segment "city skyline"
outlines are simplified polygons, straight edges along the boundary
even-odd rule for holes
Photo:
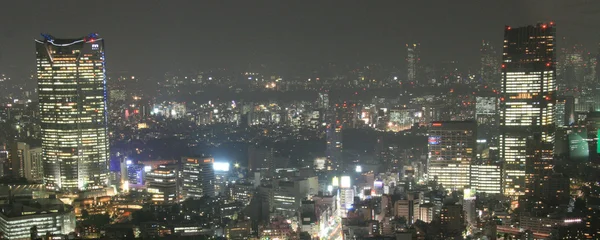
[[[25,39],[36,37],[40,32],[51,32],[61,36],[76,37],[81,32],[97,32],[110,39],[111,53],[111,72],[125,72],[159,79],[165,72],[180,69],[194,69],[210,67],[245,68],[250,64],[282,65],[281,71],[286,71],[290,65],[311,65],[329,62],[374,62],[402,66],[406,55],[405,44],[417,42],[421,43],[423,62],[434,62],[455,60],[467,67],[476,63],[481,40],[488,40],[496,47],[501,47],[498,30],[505,25],[525,25],[530,23],[554,21],[563,27],[557,38],[567,37],[575,43],[581,43],[591,51],[595,51],[600,38],[597,34],[589,32],[599,21],[593,11],[600,8],[596,3],[582,0],[566,3],[561,1],[547,2],[541,4],[518,1],[521,7],[515,8],[511,1],[486,2],[468,1],[457,3],[438,2],[439,7],[429,9],[425,15],[415,15],[413,9],[428,9],[428,4],[418,3],[382,2],[371,6],[356,2],[348,2],[340,6],[334,3],[286,4],[271,2],[235,4],[219,3],[200,4],[191,2],[159,3],[140,5],[134,1],[125,3],[109,1],[98,6],[88,5],[99,17],[106,16],[105,21],[96,21],[82,15],[75,5],[40,3],[17,3],[11,8],[4,8],[0,18],[4,22],[14,21],[18,24],[7,26],[0,35],[0,46],[13,46],[0,48],[0,70],[19,78],[27,78],[32,71],[30,58],[10,57],[28,50]],[[366,9],[384,11],[375,15]],[[49,16],[54,11],[70,13]],[[472,17],[485,19],[480,21],[471,21]],[[443,41],[436,34],[445,36]]]
[[[252,1],[236,2],[148,1],[104,2],[15,3],[8,12],[0,7],[0,19],[15,22],[0,29],[0,239],[165,239],[178,238],[230,240],[264,239],[301,240],[330,239],[500,239],[600,239],[600,31],[600,2],[593,0],[549,1],[420,1],[270,2]],[[41,31],[41,38],[27,39]]]

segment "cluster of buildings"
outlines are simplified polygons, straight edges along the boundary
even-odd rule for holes
[[[247,88],[266,93],[302,89],[315,90],[319,95],[312,101],[211,101],[159,100],[122,86],[138,81],[133,76],[116,79],[114,89],[107,90],[103,39],[96,34],[74,39],[59,39],[44,34],[42,40],[36,40],[38,101],[14,98],[0,111],[0,123],[9,125],[4,135],[16,139],[0,145],[0,175],[8,184],[0,192],[0,229],[9,240],[41,237],[64,238],[102,236],[116,238],[132,237],[201,236],[225,237],[229,239],[307,239],[374,238],[425,239],[428,235],[446,239],[468,236],[480,239],[520,238],[529,239],[596,239],[600,234],[598,183],[592,176],[598,166],[600,119],[598,103],[598,59],[575,48],[556,49],[556,26],[553,22],[521,27],[505,27],[501,58],[489,41],[481,44],[481,70],[477,73],[461,72],[453,61],[434,69],[423,64],[420,57],[421,44],[407,44],[407,79],[399,79],[396,73],[383,76],[377,65],[352,70],[350,76],[327,77],[311,76],[305,79],[291,79],[249,71],[235,77],[222,72],[202,72],[192,76],[167,74],[158,91],[161,98],[202,93],[202,87],[224,85],[241,93]],[[174,137],[182,140],[191,135],[152,132],[156,127],[170,124],[187,127],[236,126],[225,129],[231,133],[247,128],[260,130],[259,137],[240,134],[233,142],[251,143],[243,167],[236,161],[215,161],[214,157],[203,156],[157,161],[132,161],[127,156],[132,151],[110,151],[109,145],[148,138]],[[324,139],[325,151],[313,161],[304,161],[300,164],[283,160],[274,147],[255,147],[255,139],[279,135],[274,142],[286,141],[292,132],[296,140]],[[374,88],[407,85],[396,97],[373,97],[368,100],[332,100],[323,87],[339,84],[344,87]],[[346,128],[378,133],[372,160],[367,160],[347,147]],[[421,140],[422,147],[404,148],[383,139],[384,134],[409,136]],[[222,144],[211,140],[212,133],[206,133],[201,137],[213,147]],[[470,88],[453,87],[473,83]],[[101,224],[94,221],[105,218],[109,219]],[[109,123],[119,130],[109,131]],[[0,84],[8,78],[0,75]]]

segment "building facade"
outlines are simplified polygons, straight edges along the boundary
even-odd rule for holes
[[[502,169],[501,165],[486,161],[471,166],[471,187],[478,192],[486,193],[491,194],[502,194]]]
[[[435,181],[439,184],[448,189],[460,190],[470,185],[470,173],[471,165],[476,156],[476,134],[477,124],[473,121],[446,121],[444,122],[432,122],[428,131],[428,164],[427,168],[429,181]]]
[[[407,50],[407,78],[409,85],[410,83],[414,84],[418,84],[418,73],[420,65],[420,44],[418,43],[415,43],[411,44],[406,44]]]
[[[4,234],[4,238],[9,239],[31,239],[32,235],[31,230],[34,226],[37,230],[38,236],[42,236],[48,233],[60,235],[65,235],[75,231],[75,225],[76,223],[75,214],[72,207],[64,204],[59,200],[54,197],[49,199],[39,199],[13,202],[0,206],[0,229]]]
[[[38,91],[42,136],[42,154],[45,185],[50,190],[59,190],[72,191],[101,188],[107,185],[108,159],[107,116],[106,103],[107,97],[104,50],[104,41],[95,33],[85,37],[76,39],[57,39],[49,35],[43,35],[44,39],[36,41]]]
[[[215,175],[213,167],[214,159],[209,157],[193,158],[184,157],[182,160],[181,172],[182,192],[184,199],[191,198],[199,198],[203,196],[215,197]]]
[[[178,176],[178,172],[176,166],[170,165],[159,165],[156,169],[152,169],[146,176],[146,186],[148,193],[150,193],[152,197],[152,202],[156,204],[166,204],[177,203],[179,199]]]
[[[538,165],[530,168],[534,171],[543,170],[552,159],[553,153],[555,120],[554,119],[556,98],[555,33],[556,26],[552,23],[513,28],[509,26],[505,27],[500,106],[500,160],[504,162],[504,172],[503,191],[505,195],[515,197],[525,195],[528,182],[534,185],[532,176],[541,174],[532,172],[527,174],[527,167],[528,155],[536,159],[529,159],[530,163]]]

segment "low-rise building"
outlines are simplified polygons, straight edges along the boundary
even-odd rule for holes
[[[44,234],[48,233],[58,235],[64,235],[75,231],[76,220],[73,208],[54,197],[46,199],[41,199],[14,201],[8,203],[0,206],[0,231],[2,231],[7,239],[30,239],[32,231],[34,228],[38,234]]]

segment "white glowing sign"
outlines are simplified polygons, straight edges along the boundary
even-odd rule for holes
[[[230,167],[230,164],[227,162],[214,162],[213,165],[213,169],[216,171],[229,171]]]
[[[351,186],[351,180],[349,176],[342,176],[341,178],[340,187],[343,188],[350,188]]]

